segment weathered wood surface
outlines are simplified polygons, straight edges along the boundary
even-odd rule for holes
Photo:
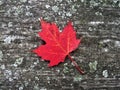
[[[120,0],[113,0],[109,1],[105,0],[99,0],[96,3],[95,0],[36,0],[0,0],[0,90],[58,90],[116,90],[120,90],[120,29]],[[61,63],[59,66],[51,68],[47,67],[48,62],[44,62],[37,56],[30,51],[35,48],[42,43],[41,39],[39,38],[37,34],[40,30],[39,18],[42,17],[46,20],[52,22],[56,22],[61,30],[66,24],[67,20],[72,20],[75,28],[77,32],[77,38],[83,37],[81,44],[78,49],[71,54],[78,64],[86,71],[86,75],[80,75],[67,57],[65,63]]]

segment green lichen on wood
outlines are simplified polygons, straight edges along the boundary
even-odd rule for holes
[[[83,76],[81,75],[76,75],[73,79],[74,83],[75,82],[83,80]]]
[[[92,62],[89,63],[90,72],[93,72],[97,70],[97,66],[98,62],[96,61]]]
[[[2,51],[0,51],[0,61],[2,61],[3,55]]]

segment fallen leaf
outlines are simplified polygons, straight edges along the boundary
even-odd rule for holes
[[[45,21],[41,19],[41,23],[42,31],[38,33],[41,39],[45,41],[47,43],[43,45],[42,45],[32,51],[35,53],[43,59],[47,61],[51,61],[50,62],[48,66],[50,67],[58,65],[60,62],[64,62],[64,61],[67,55],[76,67],[79,70],[78,66],[74,60],[73,60],[69,54],[71,52],[77,48],[80,43],[80,39],[77,39],[76,37],[76,33],[72,25],[72,22],[69,21],[67,25],[64,28],[62,32],[60,32],[56,24],[54,23],[48,23]]]

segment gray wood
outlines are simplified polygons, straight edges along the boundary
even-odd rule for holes
[[[116,90],[120,90],[120,0],[98,0],[98,2],[95,0],[37,0],[0,0],[0,90],[58,90]],[[64,28],[68,20],[71,20],[77,33],[77,38],[83,37],[80,45],[77,50],[74,51],[71,55],[77,63],[86,73],[85,75],[80,75],[69,59],[66,56],[65,62],[58,65],[58,66],[51,68],[47,67],[48,62],[43,61],[42,59],[30,51],[32,50],[43,43],[43,42],[39,37],[37,33],[41,30],[39,19],[42,16],[46,21],[51,22],[56,22],[60,29]]]

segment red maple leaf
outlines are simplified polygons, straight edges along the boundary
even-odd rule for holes
[[[76,62],[73,60],[69,54],[71,52],[77,48],[80,42],[80,39],[76,39],[76,34],[75,30],[74,30],[71,22],[68,22],[68,23],[64,28],[62,32],[60,32],[55,23],[48,23],[41,19],[41,23],[42,31],[38,33],[41,38],[42,39],[47,43],[44,45],[42,45],[32,51],[34,52],[43,59],[47,61],[50,61],[49,65],[47,66],[51,67],[57,65],[61,62],[65,62],[64,61],[67,55],[69,58],[73,63],[79,72],[82,74],[84,73],[78,66]]]

